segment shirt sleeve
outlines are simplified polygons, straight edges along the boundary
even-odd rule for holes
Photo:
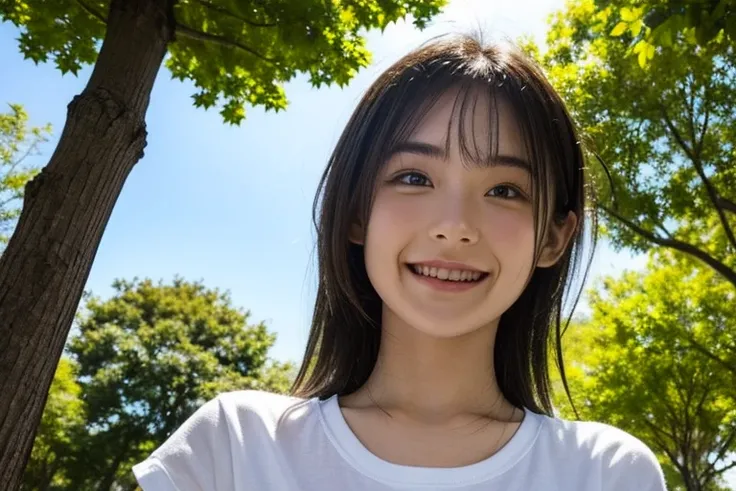
[[[610,465],[610,479],[602,488],[607,491],[667,491],[664,475],[656,456],[649,447],[639,440],[632,437],[628,443],[617,451]]]
[[[220,398],[215,398],[201,407],[170,436],[168,440],[151,454],[147,459],[133,467],[133,472],[143,491],[211,491],[221,489],[233,489],[233,474],[229,427],[224,409]]]

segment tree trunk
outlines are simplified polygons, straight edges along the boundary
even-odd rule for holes
[[[49,491],[54,478],[59,469],[59,459],[58,454],[54,462],[51,466],[51,468],[43,473],[44,479],[39,485],[39,491]]]
[[[116,456],[114,460],[108,468],[106,473],[98,486],[98,491],[110,491],[115,479],[116,474],[121,464],[129,450],[129,438],[124,438],[120,446],[120,451]]]
[[[18,490],[56,366],[60,357],[104,230],[127,176],[142,155],[146,142],[145,115],[154,81],[173,36],[173,6],[176,0],[112,0],[106,36],[90,79],[83,92],[69,104],[67,120],[59,142],[47,166],[27,187],[23,209],[16,230],[0,260],[0,426],[0,489],[4,491]]]

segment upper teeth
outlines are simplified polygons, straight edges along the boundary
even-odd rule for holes
[[[473,271],[449,269],[424,266],[420,265],[412,265],[413,270],[417,273],[427,276],[434,277],[444,280],[457,281],[474,281],[479,279],[482,273],[478,271]]]

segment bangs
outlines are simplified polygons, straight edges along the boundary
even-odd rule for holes
[[[501,159],[523,161],[531,174],[536,177],[540,161],[534,156],[546,154],[544,149],[535,148],[531,126],[520,119],[517,108],[512,108],[510,116],[513,120],[514,136],[519,137],[526,158],[511,158],[499,155],[500,104],[506,103],[511,107],[511,97],[489,83],[483,83],[473,79],[460,79],[446,87],[435,84],[413,90],[417,100],[411,101],[402,108],[396,132],[386,146],[389,150],[410,141],[419,127],[423,125],[442,97],[449,95],[453,96],[451,113],[443,143],[445,155],[450,155],[452,140],[457,142],[462,165],[467,168],[491,167]],[[482,124],[482,131],[478,131],[477,124]]]

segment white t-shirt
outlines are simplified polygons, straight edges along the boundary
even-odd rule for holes
[[[492,456],[475,464],[453,468],[429,468],[398,465],[381,459],[365,448],[346,423],[335,396],[323,401],[314,398],[308,400],[256,391],[238,391],[223,394],[205,404],[146,460],[134,466],[133,472],[144,491],[363,491],[414,490],[471,491],[492,490],[515,491],[666,491],[663,474],[654,454],[640,440],[614,427],[593,422],[572,422],[527,411],[516,433],[505,446]]]

